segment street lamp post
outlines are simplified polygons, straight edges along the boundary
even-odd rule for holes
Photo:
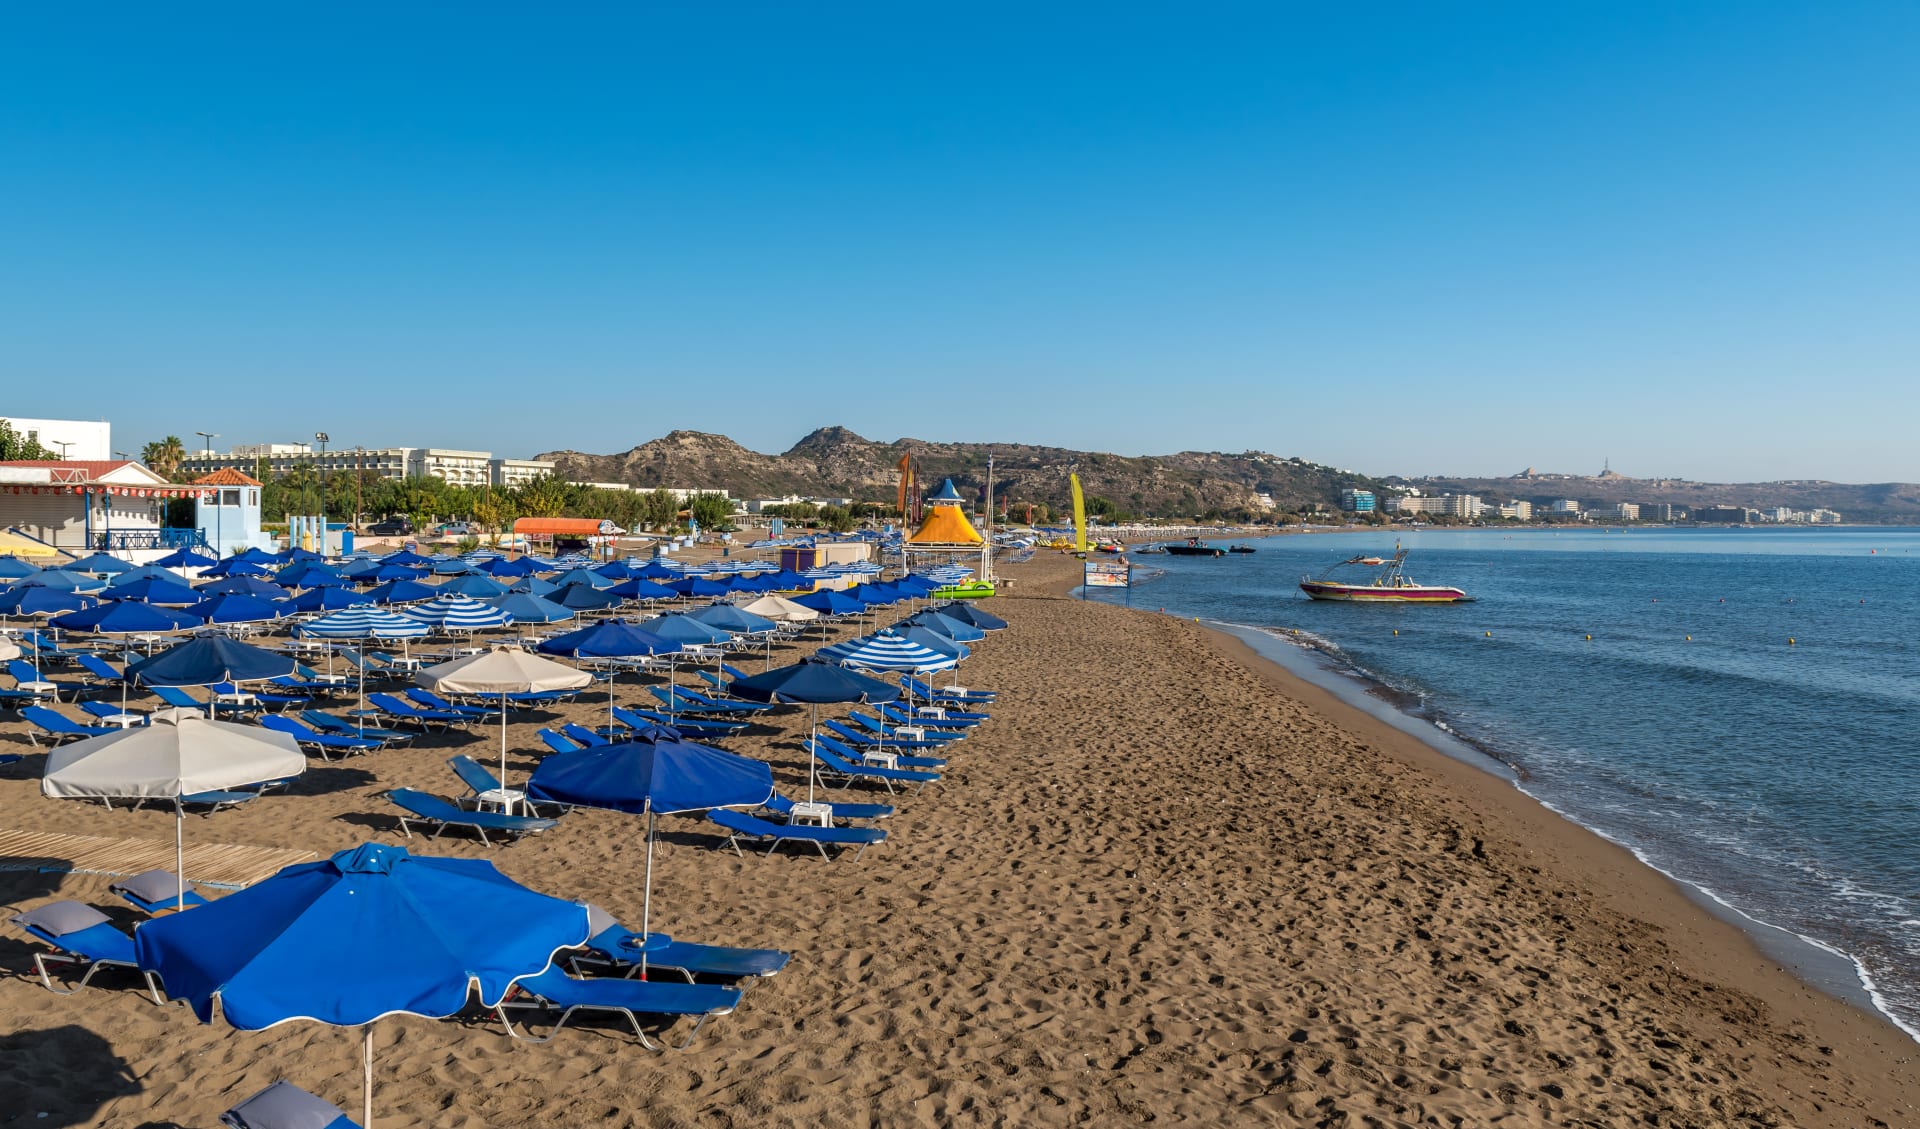
[[[315,436],[320,452],[320,486],[319,499],[320,537],[319,552],[324,559],[328,554],[327,542],[326,503],[326,446],[330,436],[325,432],[316,432]]]
[[[214,492],[216,527],[216,536],[213,548],[215,558],[224,557],[223,534],[224,488],[216,484]],[[196,431],[196,435],[203,437],[205,441],[205,452],[211,472],[211,439],[218,437],[218,433],[209,433],[202,431]]]

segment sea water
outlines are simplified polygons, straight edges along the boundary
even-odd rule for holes
[[[1510,766],[1521,787],[1571,818],[1631,848],[1650,864],[1750,917],[1849,956],[1874,1002],[1912,1034],[1920,1027],[1920,528],[1430,530],[1300,535],[1253,541],[1256,553],[1212,558],[1136,555],[1145,575],[1131,591],[1095,591],[1093,598],[1257,628],[1279,639],[1313,645],[1379,697]],[[1309,602],[1296,585],[1350,556],[1391,554],[1397,539],[1411,550],[1406,572],[1420,582],[1463,587],[1476,601],[1446,607]]]

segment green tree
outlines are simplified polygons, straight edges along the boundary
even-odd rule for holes
[[[851,531],[856,525],[852,512],[847,508],[835,505],[828,505],[821,509],[819,515],[820,520],[831,532],[842,533]]]
[[[659,531],[670,531],[677,525],[679,505],[673,494],[664,487],[657,487],[644,496],[643,515],[646,526]]]
[[[0,419],[0,461],[23,460],[46,460],[59,457],[39,443],[37,438],[16,432],[8,420]]]
[[[526,483],[517,490],[516,504],[523,515],[533,517],[552,517],[563,516],[573,501],[573,492],[568,483],[551,475],[546,475]]]
[[[156,473],[171,480],[178,473],[180,465],[186,456],[184,445],[178,436],[169,435],[161,440],[147,443],[143,447],[140,460]]]
[[[693,519],[699,523],[701,529],[707,531],[731,528],[730,518],[732,513],[732,506],[729,500],[717,493],[699,493],[691,499],[689,505]]]

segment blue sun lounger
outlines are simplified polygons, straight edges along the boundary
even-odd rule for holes
[[[81,694],[95,688],[92,684],[55,681],[25,661],[14,659],[6,663],[7,673],[15,680],[15,693],[40,698],[50,698],[58,702],[63,694],[70,698],[76,698]]]
[[[68,995],[85,987],[100,969],[117,967],[138,970],[133,940],[99,910],[75,901],[56,901],[10,918],[10,923],[49,947],[48,952],[36,952],[33,960],[45,987],[57,994]],[[49,961],[85,970],[74,988],[64,989],[54,986],[48,966]],[[142,973],[157,1003],[164,1003],[150,974]]]
[[[823,747],[829,749],[839,756],[855,763],[866,763],[867,753],[885,753],[894,757],[894,766],[911,769],[936,770],[944,769],[948,762],[941,758],[917,756],[895,751],[896,745],[883,750],[877,745],[871,745],[856,749],[825,733],[817,733],[810,736]]]
[[[944,748],[948,743],[944,741],[907,738],[882,737],[860,731],[834,719],[822,719],[821,726],[840,740],[858,749],[880,749],[883,745],[889,750],[919,749],[926,750]]]
[[[324,761],[331,761],[331,751],[337,751],[346,754],[364,753],[382,748],[385,742],[378,739],[319,732],[291,718],[279,715],[267,715],[258,720],[262,727],[292,736],[301,747],[319,752]]]
[[[651,726],[669,726],[679,729],[684,735],[700,740],[714,740],[736,736],[752,727],[746,722],[723,720],[711,717],[676,719],[655,711],[630,709],[617,706],[612,712],[615,719],[630,729],[639,730]]]
[[[423,709],[411,703],[387,693],[372,693],[367,698],[379,716],[392,718],[396,721],[419,725],[424,729],[436,725],[446,728],[457,727],[464,728],[472,719],[467,715],[452,711]]]
[[[603,746],[610,743],[608,739],[583,726],[573,723],[567,723],[562,728],[562,732],[568,737],[583,747]]]
[[[892,739],[897,727],[883,719],[855,710],[850,710],[847,716],[863,730],[873,735]],[[913,724],[909,727],[922,729],[923,740],[939,743],[952,743],[969,737],[971,731],[941,728],[934,723],[924,725]]]
[[[91,726],[78,723],[47,707],[34,705],[20,707],[19,714],[35,728],[28,730],[29,741],[37,747],[39,742],[36,732],[47,737],[54,747],[71,741],[121,732],[116,726]]]
[[[318,732],[339,736],[362,737],[392,745],[411,743],[419,735],[415,732],[369,725],[360,725],[319,710],[304,710],[300,716],[302,721]]]
[[[936,703],[945,702],[986,705],[994,703],[998,692],[974,689],[959,691],[937,688],[929,683],[903,674],[900,685],[916,698],[926,699]]]
[[[466,811],[441,797],[411,789],[397,788],[382,793],[388,800],[408,813],[399,819],[403,831],[410,839],[412,822],[436,829],[431,837],[437,839],[449,829],[459,828],[475,832],[484,844],[492,845],[488,831],[509,838],[545,830],[557,825],[555,819]]]
[[[832,803],[831,807],[833,819],[865,820],[890,818],[895,812],[894,806],[885,804],[845,803]],[[779,816],[784,820],[791,820],[795,802],[776,790],[764,805],[766,810]]]
[[[890,768],[860,764],[847,760],[824,745],[817,745],[814,752],[822,767],[830,775],[852,780],[880,781],[893,793],[895,783],[916,784],[921,788],[941,780],[939,773],[907,769]]]
[[[148,915],[175,910],[181,906],[183,886],[185,909],[207,904],[208,900],[194,890],[169,870],[155,869],[113,883],[107,889]]]
[[[454,712],[473,719],[498,719],[500,708],[498,696],[494,697],[491,705],[470,705],[451,702],[430,691],[415,686],[404,690],[405,697],[422,709]]]
[[[648,975],[659,969],[679,973],[691,983],[701,976],[732,981],[771,978],[787,966],[792,954],[778,950],[716,946],[682,941],[654,933],[651,946],[643,954]],[[590,954],[574,957],[575,966],[603,966],[630,978],[641,971],[643,937],[608,917],[608,925],[585,942]],[[589,907],[590,923],[595,921],[597,907]]]
[[[987,715],[946,710],[944,717],[932,717],[912,713],[893,702],[878,705],[881,714],[889,723],[898,725],[919,726],[938,729],[971,729],[990,719]]]
[[[553,753],[573,752],[585,747],[571,739],[549,728],[542,728],[536,733]]]
[[[887,831],[871,828],[827,827],[786,823],[775,823],[745,813],[724,809],[708,811],[708,820],[730,833],[724,843],[744,857],[739,845],[742,838],[754,841],[771,841],[767,854],[772,855],[786,841],[813,844],[824,859],[834,858],[826,848],[832,844],[845,850],[852,847],[856,860],[868,845],[886,841]]]
[[[363,1129],[335,1105],[283,1080],[260,1091],[221,1115],[221,1125],[228,1129]]]
[[[739,990],[704,984],[679,984],[608,977],[574,978],[558,967],[553,965],[542,973],[516,981],[516,989],[495,1010],[511,1037],[541,1044],[553,1038],[577,1012],[611,1012],[625,1017],[642,1045],[655,1050],[664,1049],[648,1038],[637,1016],[698,1017],[695,1026],[677,1050],[687,1050],[709,1019],[733,1013],[741,998]],[[536,1038],[515,1029],[507,1015],[507,1008],[559,1009],[560,1014],[547,1036]]]
[[[760,712],[770,707],[763,703],[735,702],[721,703],[690,691],[683,687],[669,688],[651,685],[647,691],[659,700],[670,714],[717,715],[723,717],[731,717]]]

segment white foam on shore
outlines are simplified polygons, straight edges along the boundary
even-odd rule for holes
[[[1755,916],[1699,882],[1687,879],[1658,864],[1639,846],[1599,826],[1590,824],[1526,787],[1512,772],[1504,773],[1518,791],[1553,814],[1629,852],[1640,863],[1674,883],[1709,911],[1747,932],[1768,955],[1793,968],[1796,976],[1823,992],[1857,1005],[1863,1003],[1914,1041],[1920,1044],[1920,1026],[1903,1022],[1861,958],[1834,945]],[[1342,658],[1337,644],[1317,636],[1275,628],[1202,618],[1202,625],[1238,636],[1251,633],[1342,663],[1324,672],[1394,688],[1376,675]],[[1461,749],[1471,751],[1471,758],[1421,735],[1414,727],[1396,726],[1449,757],[1486,768],[1488,761],[1512,769],[1491,753],[1469,744],[1440,719],[1433,719],[1431,725],[1445,733]],[[1372,714],[1391,708],[1377,701],[1356,702],[1347,697],[1353,691],[1334,682],[1319,682],[1301,671],[1291,670]],[[1829,964],[1837,975],[1841,964],[1851,970],[1853,984],[1824,983],[1808,973],[1818,964]],[[1797,960],[1780,948],[1796,945],[1820,955],[1813,960]],[[1391,710],[1400,717],[1417,721],[1401,710]]]

